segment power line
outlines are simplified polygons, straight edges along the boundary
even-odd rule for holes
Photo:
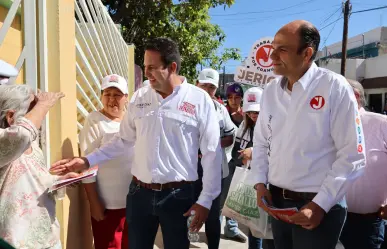
[[[325,39],[322,47],[325,47],[327,41],[329,37],[333,31],[338,21],[336,21],[333,26],[332,28]],[[340,14],[340,19],[342,16],[342,14]]]
[[[343,9],[342,8],[341,5],[337,10],[323,21],[320,23],[320,26],[323,25],[330,19],[338,12]]]
[[[278,19],[285,18],[291,16],[302,14],[306,13],[304,12],[306,11],[302,11],[300,12],[285,14],[278,16],[279,15],[273,16],[264,17],[253,19],[252,21],[240,23],[237,23],[221,25],[219,26],[225,26],[229,27],[232,26],[236,26],[245,25],[257,22],[268,21],[272,21]],[[327,8],[318,8],[320,9],[308,10],[308,13],[313,12],[320,11]],[[329,8],[331,8],[333,7],[337,5],[335,5],[330,7]]]
[[[319,29],[319,31],[320,31],[334,24],[343,18],[344,17],[341,17],[339,18],[325,26]]]
[[[387,8],[387,4],[386,6],[382,6],[377,8],[366,9],[358,11],[351,12],[353,13],[351,14],[361,13],[371,11],[383,9]]]
[[[243,15],[250,14],[267,13],[271,13],[285,10],[296,7],[312,2],[317,1],[315,0],[308,0],[295,5],[290,6],[280,9],[264,11],[248,12],[243,12],[227,14],[215,14],[211,16],[228,16]]]

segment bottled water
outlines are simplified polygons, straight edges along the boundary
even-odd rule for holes
[[[188,238],[190,242],[198,242],[199,240],[199,234],[196,232],[192,232],[190,229],[190,227],[191,223],[195,216],[195,212],[193,209],[190,214],[190,215],[187,220],[188,232]]]

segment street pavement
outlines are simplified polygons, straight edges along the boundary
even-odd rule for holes
[[[228,240],[224,237],[223,228],[224,227],[222,224],[222,232],[220,244],[219,249],[247,249],[248,247],[247,241],[246,243],[233,242],[235,241]],[[207,249],[206,238],[204,230],[204,226],[203,226],[199,233],[200,237],[200,241],[197,243],[191,243],[191,244],[190,248]],[[162,240],[161,230],[159,227],[159,231],[156,238],[154,249],[164,249],[163,243]],[[344,249],[344,247],[340,244],[338,244],[336,248],[337,249]],[[242,231],[245,231],[244,234],[247,234],[246,229],[242,228],[241,227]]]

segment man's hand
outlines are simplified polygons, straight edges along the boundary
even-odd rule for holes
[[[383,219],[387,219],[387,205],[385,205],[381,207],[378,212],[378,216]]]
[[[257,194],[257,202],[259,207],[261,208],[270,215],[276,219],[278,219],[275,215],[270,212],[270,211],[263,202],[262,199],[262,198],[266,198],[265,199],[269,205],[272,205],[272,197],[270,192],[266,187],[264,184],[257,184],[256,190]]]
[[[51,165],[50,172],[50,173],[56,175],[64,175],[70,172],[75,172],[84,170],[88,168],[89,168],[89,164],[88,160],[84,157],[76,157],[72,159],[66,159],[60,160]]]
[[[96,221],[100,221],[104,220],[105,216],[105,208],[103,204],[99,201],[92,203],[90,201],[90,209],[91,215]]]
[[[315,203],[314,202],[310,202],[300,209],[299,213],[298,213],[290,217],[289,218],[291,222],[297,225],[299,225],[306,229],[311,230],[319,226],[325,214],[325,211],[319,206]]]
[[[196,203],[184,214],[185,217],[189,217],[191,215],[191,211],[195,211],[195,215],[192,221],[189,229],[193,232],[198,232],[203,225],[204,223],[207,219],[209,213],[209,209],[206,208]]]

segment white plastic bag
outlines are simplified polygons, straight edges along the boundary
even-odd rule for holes
[[[227,197],[225,204],[222,211],[222,215],[231,218],[248,227],[251,231],[253,236],[258,238],[271,239],[273,238],[271,229],[271,225],[268,221],[268,214],[260,208],[258,207],[257,203],[256,190],[253,188],[254,184],[250,179],[249,175],[251,171],[245,168],[237,167],[234,174]]]

